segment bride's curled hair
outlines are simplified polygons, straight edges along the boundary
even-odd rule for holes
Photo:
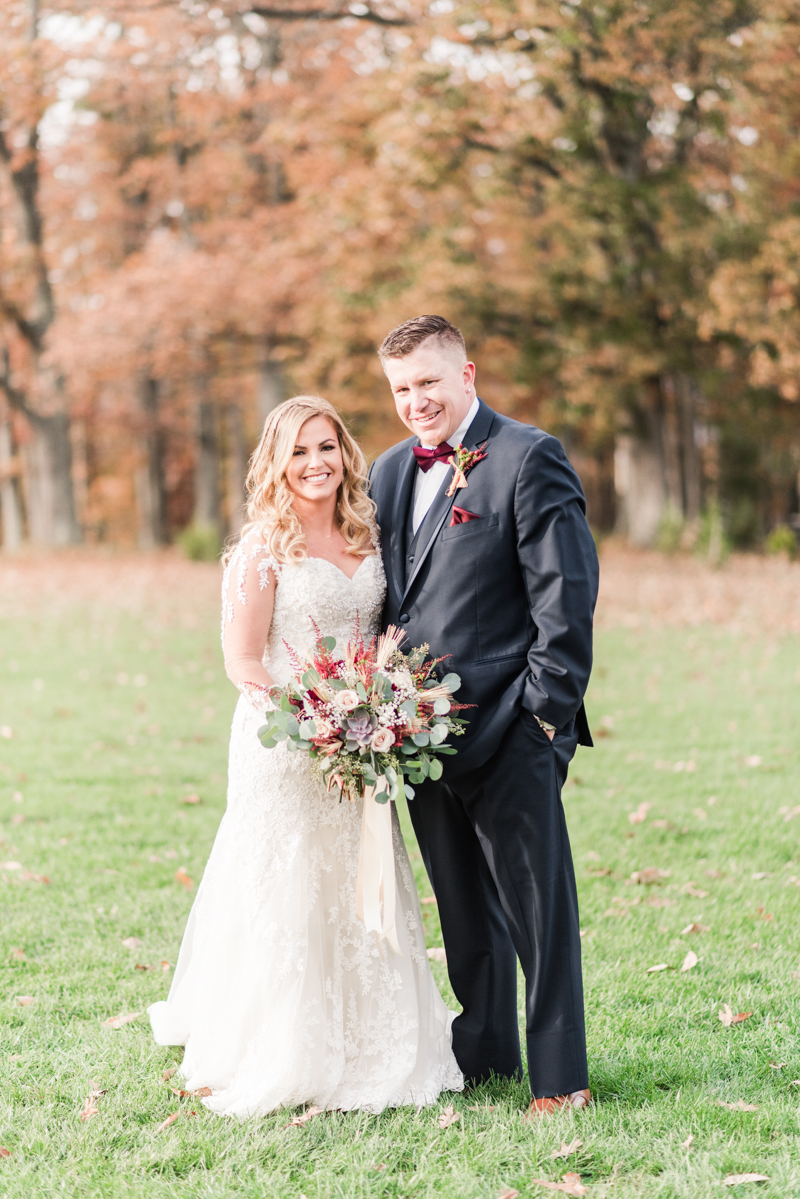
[[[292,456],[302,426],[310,419],[321,416],[329,420],[336,432],[343,459],[343,478],[337,494],[336,518],[347,544],[346,553],[361,557],[374,551],[375,506],[367,494],[367,466],[363,452],[346,428],[335,408],[322,397],[302,395],[287,400],[274,409],[267,419],[258,445],[252,456],[246,483],[247,498],[246,513],[247,520],[241,536],[257,528],[270,556],[280,563],[301,562],[307,555],[305,539],[299,519],[292,505],[292,494],[284,474]]]

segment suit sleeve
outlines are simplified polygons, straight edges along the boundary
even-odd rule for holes
[[[585,516],[585,502],[581,484],[560,443],[549,435],[538,440],[527,453],[518,476],[515,494],[515,513],[518,555],[532,617],[538,633],[528,653],[529,672],[523,695],[523,708],[559,729],[565,726],[579,712],[588,683],[592,664],[592,623],[598,588],[599,568],[595,544]]]

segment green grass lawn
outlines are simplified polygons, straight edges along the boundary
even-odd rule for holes
[[[181,867],[197,885],[224,805],[228,726],[236,695],[222,671],[214,609],[197,629],[137,618],[108,607],[100,617],[64,605],[55,615],[34,605],[28,615],[0,627],[0,1029],[0,1144],[12,1154],[0,1161],[0,1195],[30,1199],[58,1196],[276,1196],[434,1196],[495,1199],[507,1188],[526,1196],[547,1194],[535,1181],[578,1172],[590,1196],[800,1196],[800,1019],[800,642],[707,629],[602,632],[588,706],[598,736],[595,750],[579,750],[565,794],[581,898],[591,1086],[597,1102],[585,1112],[559,1115],[532,1126],[522,1121],[527,1088],[497,1084],[419,1111],[321,1116],[291,1128],[288,1113],[238,1123],[212,1115],[196,1100],[179,1100],[161,1076],[182,1054],[153,1044],[144,1011],[167,987],[193,892],[175,878]],[[751,1172],[770,1176],[762,1186],[722,1187],[726,1174]],[[435,905],[423,908],[430,946],[441,944]],[[80,1111],[91,1089],[102,1091],[95,1115],[82,1123]],[[726,1028],[717,1016],[725,1004],[749,1019]],[[117,1030],[103,1025],[108,1018],[137,1011],[143,1015]],[[440,1130],[438,1117],[451,1100],[460,1120]],[[444,964],[433,963],[444,996],[452,1003]],[[551,1155],[576,1137],[582,1144],[566,1159]],[[431,892],[410,839],[422,894]],[[159,1124],[179,1109],[188,1115],[160,1132]],[[680,973],[690,949],[700,961]]]

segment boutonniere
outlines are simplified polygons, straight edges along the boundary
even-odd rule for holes
[[[456,490],[468,487],[466,475],[476,463],[487,457],[487,453],[481,449],[473,450],[467,450],[463,444],[459,443],[454,449],[453,455],[448,459],[448,463],[453,466],[454,470],[453,478],[446,492],[447,497],[452,497]]]

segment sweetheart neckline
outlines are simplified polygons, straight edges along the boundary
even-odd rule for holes
[[[370,558],[377,556],[373,553],[365,557],[361,562],[352,576],[348,576],[341,568],[331,561],[320,556],[306,555],[306,561],[318,561],[326,563],[343,576],[348,582],[353,583],[358,575],[362,568]]]

